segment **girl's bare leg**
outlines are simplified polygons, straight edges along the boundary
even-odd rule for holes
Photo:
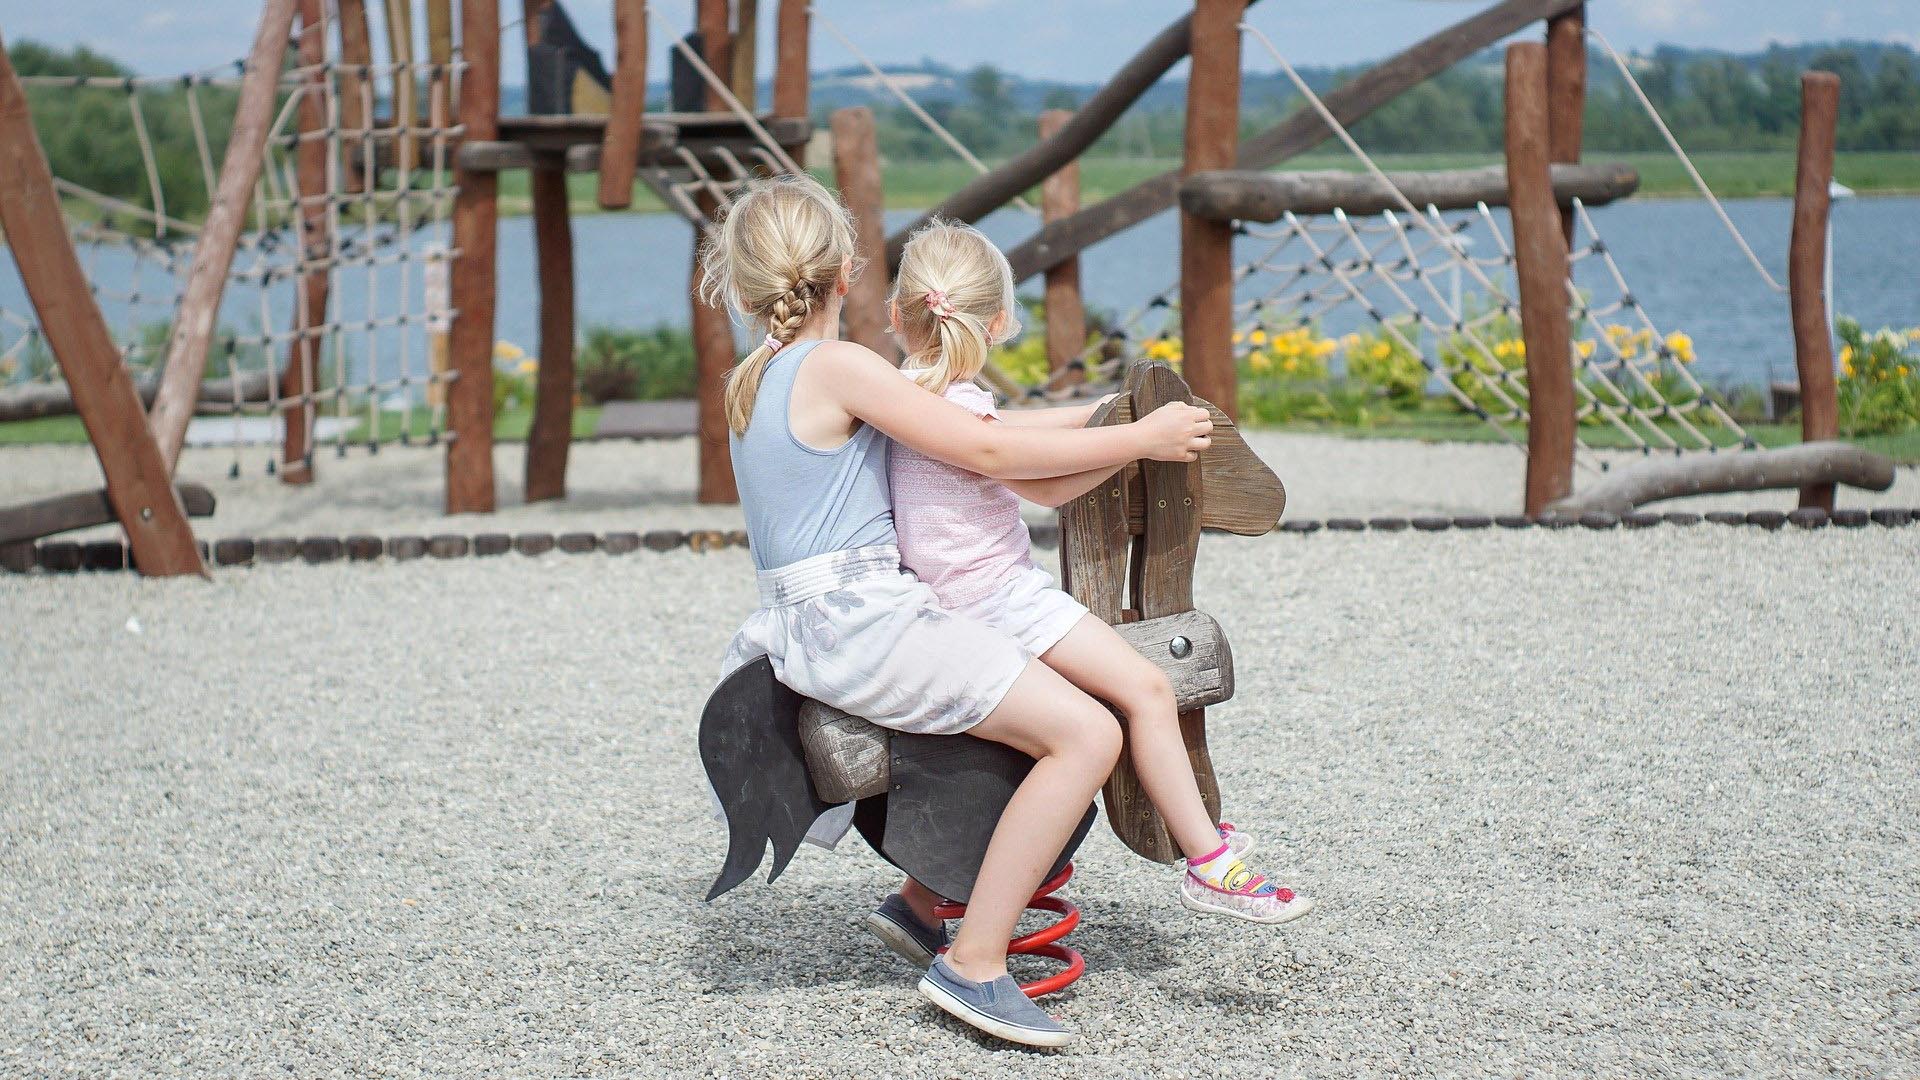
[[[934,914],[934,907],[943,899],[917,880],[909,876],[897,892],[923,924],[936,927],[941,921]]]
[[[968,904],[968,913],[946,956],[947,963],[964,978],[985,983],[1006,974],[1006,949],[1017,921],[1117,761],[1123,741],[1117,724],[1108,710],[1040,662],[1030,662],[992,714],[968,733],[1007,745],[1035,759],[1036,764],[1006,806],[992,836]]]
[[[1147,794],[1166,823],[1171,837],[1189,860],[1199,860],[1221,847],[1218,827],[1207,812],[1180,732],[1174,693],[1163,672],[1141,656],[1106,623],[1088,614],[1039,659],[1075,686],[1114,705],[1128,718],[1127,738],[1132,762]]]

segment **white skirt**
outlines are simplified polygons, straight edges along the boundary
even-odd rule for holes
[[[1089,613],[1089,609],[1063,590],[1055,588],[1053,578],[1045,571],[1031,563],[1009,575],[1005,582],[980,600],[951,607],[955,614],[972,618],[998,630],[1015,640],[1029,656],[1037,658],[1046,653]]]
[[[758,574],[761,606],[734,636],[722,664],[721,678],[759,656],[768,656],[777,679],[797,693],[893,730],[941,735],[963,733],[992,713],[1029,661],[1029,653],[1011,636],[983,622],[942,609],[932,590],[900,566],[897,547],[884,545],[828,553]],[[843,836],[851,821],[851,805],[830,810],[811,828],[807,839],[830,848]]]

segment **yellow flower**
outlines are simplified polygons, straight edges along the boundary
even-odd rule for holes
[[[1596,342],[1589,340],[1583,340],[1577,343],[1578,354],[1581,359],[1590,359],[1596,351],[1597,347]]]
[[[1693,340],[1687,333],[1675,331],[1666,336],[1664,343],[1669,353],[1682,363],[1691,363],[1695,357]]]
[[[517,370],[522,374],[532,374],[538,371],[538,361],[532,358],[521,359],[517,366]]]
[[[1249,366],[1256,372],[1266,372],[1272,365],[1272,359],[1267,353],[1260,351],[1254,351],[1248,355]]]
[[[1231,340],[1234,345],[1239,345],[1244,343],[1246,339],[1246,333],[1239,331],[1235,331],[1232,336]]]
[[[494,346],[493,354],[496,359],[507,361],[516,361],[527,355],[521,348],[508,341],[501,339]]]
[[[1907,378],[1910,374],[1910,368],[1906,364],[1901,364],[1896,369],[1897,375],[1901,378]]]
[[[1338,344],[1330,339],[1325,339],[1315,344],[1314,352],[1317,357],[1324,358],[1329,356],[1338,350]]]
[[[1257,346],[1266,344],[1269,339],[1268,335],[1263,329],[1257,328],[1248,333],[1248,340],[1253,344]]]

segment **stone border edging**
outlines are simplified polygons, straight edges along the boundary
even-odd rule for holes
[[[309,564],[505,556],[514,553],[531,558],[549,553],[626,555],[644,549],[658,554],[684,548],[700,553],[748,545],[745,530],[655,530],[644,531],[486,533],[378,536],[364,533],[345,536],[230,538],[197,542],[203,558],[210,566],[227,567],[300,561]],[[1584,528],[1591,531],[1643,530],[1659,526],[1692,527],[1703,523],[1777,531],[1789,525],[1808,531],[1831,526],[1856,530],[1871,524],[1894,529],[1920,522],[1920,508],[1838,509],[1831,514],[1817,509],[1653,513],[1641,511],[1620,515],[1598,512],[1540,515],[1378,516],[1366,519],[1346,517],[1283,521],[1275,532],[1303,536],[1319,532],[1384,533]],[[121,540],[47,541],[0,546],[0,571],[66,573],[130,569],[127,547]],[[1058,526],[1032,526],[1035,545],[1051,549],[1059,544]]]

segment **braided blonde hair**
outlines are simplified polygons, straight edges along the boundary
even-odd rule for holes
[[[701,252],[700,298],[710,306],[725,303],[755,326],[766,326],[768,338],[782,346],[791,343],[804,323],[830,300],[847,266],[859,271],[851,216],[835,197],[809,175],[801,174],[753,181],[719,223],[710,230]],[[777,349],[764,341],[728,373],[724,403],[729,427],[736,434],[745,434],[762,378]]]
[[[935,393],[943,393],[952,382],[974,379],[986,364],[989,347],[1013,338],[1020,331],[1011,269],[1004,255],[980,232],[969,225],[938,219],[915,231],[904,248],[891,298],[898,326],[910,350],[905,366],[914,370],[915,381]],[[996,317],[1005,317],[996,334],[994,324]]]

